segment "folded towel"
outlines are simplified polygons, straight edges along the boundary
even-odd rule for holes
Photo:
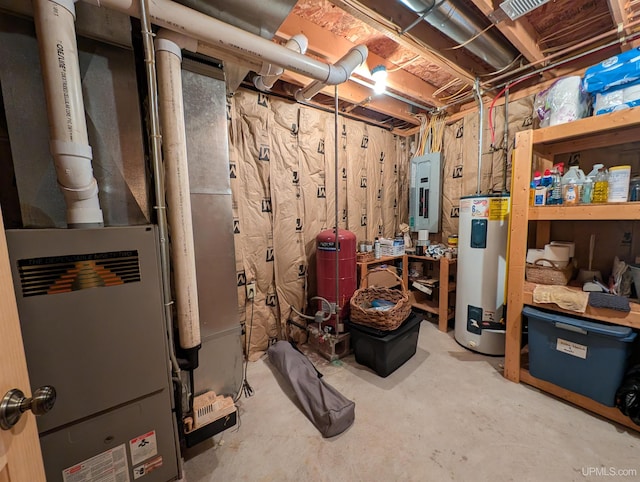
[[[588,293],[571,289],[564,286],[554,285],[536,285],[533,294],[533,303],[555,303],[561,308],[580,313],[584,313],[586,309],[589,298]]]
[[[607,308],[624,312],[630,312],[630,307],[628,298],[624,297],[605,293],[591,292],[589,295],[589,299],[588,304],[594,307]]]

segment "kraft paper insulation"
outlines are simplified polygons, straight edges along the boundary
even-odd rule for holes
[[[478,190],[478,125],[479,115],[475,113],[446,126],[444,131],[443,152],[442,220],[441,225],[443,239],[449,235],[458,233],[459,201],[461,197],[476,194]],[[482,166],[480,188],[480,194],[499,193],[505,189],[510,191],[511,179],[511,158],[516,132],[532,128],[533,95],[508,104],[508,143],[505,147],[504,136],[504,105],[495,107],[493,112],[494,140],[492,145],[488,119],[488,105],[485,109],[482,154]],[[506,159],[506,176],[504,171]]]
[[[287,335],[304,342],[304,333],[287,325],[292,306],[301,311],[307,310],[308,299],[316,294],[315,239],[319,232],[332,228],[335,222],[334,115],[262,94],[239,90],[229,102],[230,170],[233,200],[239,312],[246,326],[249,360],[258,359],[266,350],[270,341]],[[355,233],[358,240],[372,240],[377,236],[393,236],[402,222],[408,222],[408,171],[409,153],[406,140],[378,127],[340,117],[338,125],[338,208],[339,226]],[[256,282],[256,295],[253,302],[246,299],[246,282]]]

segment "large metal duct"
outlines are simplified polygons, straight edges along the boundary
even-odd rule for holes
[[[246,0],[177,0],[177,2],[227,23],[268,39],[272,39],[280,26],[295,5],[297,0],[270,0],[266,1]]]
[[[178,3],[259,36],[271,40],[281,25],[295,5],[297,0],[269,0],[265,1],[253,0],[177,0]],[[231,62],[227,59],[218,59],[224,61],[225,67],[227,84],[230,91],[234,91],[249,71],[244,65]]]
[[[460,44],[468,41],[484,29],[475,19],[478,16],[463,4],[455,5],[450,0],[400,0],[401,3],[418,14],[423,16],[424,20],[447,36]],[[489,30],[470,42],[464,47],[496,69],[502,69],[512,63],[516,56],[515,51],[501,39],[496,36],[493,31]]]

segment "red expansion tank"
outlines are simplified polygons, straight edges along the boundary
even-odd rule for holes
[[[338,229],[338,253],[339,296],[338,305],[341,309],[340,318],[344,319],[348,310],[349,301],[357,287],[356,270],[356,235],[347,230]],[[326,299],[332,303],[336,302],[336,272],[335,229],[330,229],[320,232],[316,237],[317,287],[317,295]]]

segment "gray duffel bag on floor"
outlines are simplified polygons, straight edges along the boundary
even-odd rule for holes
[[[353,424],[355,416],[355,403],[349,400],[331,386],[321,379],[321,375],[307,357],[286,341],[278,341],[270,347],[267,352],[270,361],[283,376],[293,389],[305,414],[318,429],[324,437],[332,437],[341,433]]]

